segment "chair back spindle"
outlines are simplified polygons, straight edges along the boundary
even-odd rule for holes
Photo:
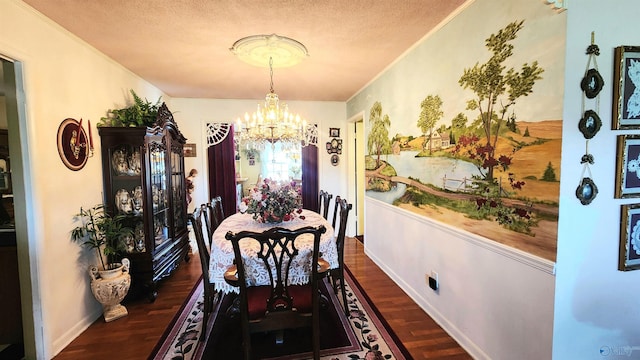
[[[209,203],[201,205],[202,212],[206,227],[206,231],[208,238],[208,242],[210,246],[211,244],[213,234],[220,224],[224,219],[224,212],[222,202],[222,198],[218,196],[211,199]]]
[[[332,229],[333,227],[335,232],[336,221],[338,217],[339,211],[339,209],[341,198],[338,194],[335,199],[333,215],[332,220]]]
[[[337,293],[338,283],[339,282],[345,313],[348,314],[348,305],[346,299],[346,292],[344,286],[344,248],[347,224],[349,212],[352,208],[352,204],[349,204],[346,199],[339,199],[337,210],[339,210],[339,223],[338,232],[336,236],[336,244],[338,255],[338,268],[330,270],[330,276],[334,291]]]
[[[328,219],[328,211],[330,206],[330,202],[333,196],[333,195],[323,190],[320,190],[319,194],[318,209],[318,213],[319,213],[326,219]]]

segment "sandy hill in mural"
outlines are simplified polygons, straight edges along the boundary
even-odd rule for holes
[[[487,62],[463,70],[458,82],[461,88],[475,94],[467,103],[467,107],[450,120],[443,119],[443,95],[428,94],[420,104],[421,111],[414,128],[404,127],[405,134],[389,135],[392,120],[378,100],[371,106],[369,119],[370,129],[367,140],[368,154],[366,164],[367,195],[546,259],[555,260],[556,252],[562,121],[558,119],[537,119],[519,120],[514,107],[519,98],[532,94],[535,83],[543,79],[544,70],[534,61],[522,65],[519,69],[509,68],[503,64],[513,53],[512,41],[523,26],[523,22],[513,22],[486,40],[486,45],[492,55]]]

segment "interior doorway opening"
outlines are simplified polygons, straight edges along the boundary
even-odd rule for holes
[[[348,177],[349,181],[349,192],[353,207],[352,213],[354,221],[350,221],[354,229],[353,234],[357,239],[364,242],[365,214],[364,202],[365,186],[365,151],[364,118],[364,114],[362,112],[348,119],[350,136],[349,143],[350,154],[354,154],[349,157]]]
[[[30,164],[29,147],[29,139],[27,135],[27,111],[24,80],[24,68],[23,63],[0,54],[0,65],[2,69],[0,84],[4,98],[4,107],[0,111],[6,118],[10,163],[10,180],[13,203],[14,230],[16,240],[20,298],[22,337],[25,359],[37,359],[46,357],[45,341],[43,332],[35,329],[42,329],[42,311],[39,279],[37,266],[36,239],[29,236],[34,230],[28,220],[27,213],[31,211],[33,207]],[[12,359],[0,353],[0,358]],[[4,280],[0,280],[0,284],[4,284]],[[4,323],[5,318],[0,316]]]
[[[9,125],[11,118],[17,115],[16,111],[17,107],[16,99],[15,72],[14,64],[0,57],[1,64],[0,69],[0,275],[2,286],[0,286],[0,335],[0,359],[22,359],[24,355],[24,344],[22,318],[22,301],[20,289],[15,213],[14,208],[14,196],[12,180],[12,168],[9,139],[16,136],[15,129]]]

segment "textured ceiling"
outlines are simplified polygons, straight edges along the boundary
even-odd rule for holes
[[[273,69],[274,88],[282,100],[346,101],[409,48],[465,3],[465,0],[237,0],[23,0],[29,5],[124,66],[156,86],[172,97],[238,99],[261,99],[269,90],[269,69],[249,65],[240,61],[228,50],[236,40],[250,35],[274,33],[298,40],[306,46],[310,56],[294,67]]]

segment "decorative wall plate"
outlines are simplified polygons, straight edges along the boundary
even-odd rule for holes
[[[331,154],[341,154],[342,152],[342,139],[333,138],[330,142],[326,142],[326,148],[328,153]]]
[[[599,73],[597,69],[591,67],[586,73],[584,77],[581,82],[581,89],[584,91],[587,98],[591,99],[597,96],[602,89],[604,84],[604,81],[602,77]]]
[[[143,212],[143,191],[141,186],[137,186],[133,189],[132,194],[132,201],[133,211],[134,215],[141,216]]]
[[[576,195],[582,204],[583,205],[588,205],[596,196],[598,192],[597,187],[590,177],[584,177],[579,185],[576,190]]]
[[[138,149],[134,149],[129,156],[128,161],[129,170],[130,174],[135,175],[140,175],[141,169],[141,155],[139,150]]]
[[[121,189],[116,192],[115,199],[115,203],[119,213],[124,214],[130,214],[133,210],[133,204],[131,196],[129,192],[125,189]]]
[[[337,166],[339,162],[339,156],[336,154],[335,154],[331,156],[331,163],[333,166]]]
[[[128,154],[127,150],[123,148],[120,148],[113,151],[111,161],[112,167],[116,175],[128,175],[130,171],[128,161]]]
[[[591,110],[584,111],[584,115],[579,122],[579,129],[582,133],[586,139],[590,139],[594,137],[596,133],[601,129],[602,122],[598,115],[595,111]]]
[[[71,118],[67,118],[60,124],[57,135],[57,148],[62,161],[68,168],[74,171],[82,169],[85,165],[89,156],[89,149],[87,135],[83,128],[81,126],[81,122]]]

